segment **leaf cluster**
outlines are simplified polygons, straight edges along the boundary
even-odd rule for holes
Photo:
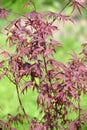
[[[6,32],[7,39],[6,41],[9,45],[10,48],[14,47],[16,49],[13,53],[6,51],[1,50],[0,55],[2,59],[0,63],[0,80],[5,76],[15,85],[20,106],[23,113],[22,117],[24,116],[28,123],[28,129],[35,130],[80,130],[82,124],[86,125],[87,112],[81,109],[81,103],[80,98],[82,93],[85,94],[87,93],[87,69],[86,65],[87,57],[87,44],[82,45],[83,48],[81,53],[82,57],[79,58],[75,52],[72,54],[72,58],[70,62],[66,65],[60,62],[55,60],[53,56],[56,51],[55,46],[62,47],[61,43],[57,41],[53,38],[53,32],[59,29],[54,24],[55,21],[73,21],[70,16],[63,13],[64,9],[68,6],[72,6],[72,11],[69,13],[72,14],[76,8],[81,15],[80,7],[85,8],[77,1],[70,1],[65,5],[65,6],[59,13],[49,12],[43,14],[35,11],[30,12],[10,22],[8,26],[4,28]],[[25,94],[29,88],[36,89],[38,93],[37,100],[37,104],[40,109],[40,112],[43,116],[41,121],[34,117],[32,121],[29,116],[26,112],[21,99],[21,94]],[[10,115],[7,122],[0,121],[1,129],[16,130],[16,129],[11,127],[11,122],[15,122],[19,121],[19,123],[23,124],[20,118],[22,116],[18,115],[14,116]],[[6,15],[11,12],[4,9],[0,9],[0,18],[6,18]],[[77,118],[74,120],[68,118],[69,113],[73,112],[77,114]],[[26,3],[27,7],[28,5],[30,1]]]

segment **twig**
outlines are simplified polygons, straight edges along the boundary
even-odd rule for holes
[[[29,125],[30,123],[30,121],[27,115],[22,103],[19,92],[18,85],[16,84],[17,98],[18,96],[19,103],[22,110],[24,114],[25,115]]]
[[[23,105],[20,97],[18,86],[16,82],[15,82],[5,73],[5,76],[16,86],[16,90],[19,103],[22,110],[24,114],[24,117],[25,115],[29,125],[30,123],[30,121],[28,116],[27,115]],[[0,70],[3,74],[4,72],[5,71]]]

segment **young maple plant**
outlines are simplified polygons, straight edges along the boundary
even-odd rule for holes
[[[48,12],[43,14],[38,12],[35,10],[26,14],[27,15],[22,15],[18,18],[10,22],[8,26],[4,28],[7,39],[6,41],[9,45],[10,48],[14,48],[13,52],[6,51],[1,48],[0,57],[1,57],[0,66],[0,80],[5,76],[15,85],[19,103],[21,109],[23,113],[21,115],[20,113],[14,116],[10,115],[7,121],[0,120],[0,124],[1,130],[18,130],[15,126],[13,128],[13,123],[17,122],[23,125],[23,119],[25,118],[27,122],[26,130],[82,130],[82,125],[86,125],[87,116],[87,112],[81,108],[81,97],[82,93],[86,95],[87,91],[87,69],[86,65],[87,57],[87,44],[82,44],[83,49],[81,53],[82,55],[80,59],[75,52],[72,54],[72,58],[70,62],[66,65],[60,62],[55,60],[53,56],[56,51],[55,46],[62,47],[61,43],[57,41],[53,38],[53,32],[59,29],[54,23],[56,20],[65,22],[66,21],[73,21],[71,18],[71,14],[77,9],[80,14],[81,14],[80,8],[85,8],[79,1],[74,0],[70,0],[61,11],[57,13],[52,12]],[[37,104],[40,109],[40,113],[42,113],[42,117],[40,120],[34,117],[32,121],[30,117],[26,112],[21,99],[21,94],[26,94],[25,91],[29,92],[26,90],[31,88],[33,89],[32,94],[35,88],[38,94],[37,99]],[[11,12],[5,9],[0,9],[0,18],[5,18],[7,21],[7,17]],[[63,13],[65,8],[71,6],[72,10],[68,16]],[[69,115],[71,112],[77,115],[75,119],[69,119]],[[32,1],[28,1],[25,5],[32,3]]]

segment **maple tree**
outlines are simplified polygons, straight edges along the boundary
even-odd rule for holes
[[[0,80],[5,76],[15,85],[17,93],[19,103],[22,110],[23,114],[18,114],[14,116],[10,115],[9,116],[7,121],[0,120],[0,125],[1,129],[8,130],[17,130],[12,125],[13,122],[18,122],[22,125],[24,117],[27,121],[28,126],[27,130],[82,130],[82,124],[86,125],[87,116],[87,112],[81,109],[80,104],[80,98],[82,93],[87,94],[87,69],[86,65],[87,55],[87,44],[82,44],[82,49],[81,55],[83,56],[79,58],[75,51],[72,55],[72,59],[66,66],[65,64],[55,60],[53,56],[56,51],[55,46],[62,47],[61,43],[57,41],[53,38],[53,32],[59,29],[53,24],[56,20],[60,21],[60,20],[64,22],[70,20],[68,21],[74,22],[71,18],[71,14],[77,9],[80,14],[81,14],[80,8],[85,8],[79,1],[73,0],[69,0],[69,1],[60,12],[56,13],[52,12],[42,13],[37,12],[34,4],[34,11],[28,13],[24,15],[22,15],[18,18],[10,22],[8,26],[4,28],[7,38],[6,42],[8,43],[10,48],[14,47],[16,49],[12,52],[6,51],[1,48],[0,56],[2,59],[0,62]],[[37,99],[37,104],[40,109],[40,113],[43,115],[40,121],[34,117],[32,121],[29,116],[26,112],[21,99],[21,94],[26,94],[25,92],[30,88],[33,89],[32,93],[36,89],[38,94]],[[8,19],[6,16],[11,12],[5,9],[0,9],[0,18]],[[73,120],[68,118],[69,112],[73,112],[77,114],[77,118]],[[72,10],[68,16],[64,13],[65,7],[71,6]],[[29,1],[24,5],[27,7],[33,1]],[[72,102],[77,102],[75,103]]]

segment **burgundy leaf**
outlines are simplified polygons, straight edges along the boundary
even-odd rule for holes
[[[87,111],[85,110],[81,110],[81,120],[85,125],[87,122]]]
[[[83,7],[81,8],[85,8],[79,0],[79,2],[77,0],[73,1],[71,5],[73,8],[71,13],[73,13],[76,8],[81,15],[81,9],[79,8]]]
[[[56,82],[53,86],[53,90],[57,90],[58,88],[58,82]]]
[[[0,64],[0,68],[4,68],[3,67],[5,61],[1,61]]]
[[[76,130],[76,127],[74,122],[70,122],[69,127],[70,130]]]
[[[57,14],[53,12],[48,11],[45,15],[46,16],[50,19],[51,18],[56,18],[57,16]]]
[[[66,21],[69,21],[73,23],[75,22],[69,17],[71,16],[60,14],[58,14],[58,18],[60,22],[61,20],[64,24]]]
[[[9,11],[3,8],[4,9],[0,8],[0,18],[5,18],[6,20],[6,18],[9,13]]]
[[[42,125],[38,124],[40,125],[35,125],[37,126],[32,129],[33,130],[46,130],[46,127]]]
[[[52,45],[61,47],[62,46],[61,43],[58,42],[52,39],[51,38],[50,42]]]
[[[10,54],[6,51],[2,51],[0,54],[4,57],[2,58],[9,58]]]
[[[3,74],[0,74],[0,81],[3,77]]]
[[[30,81],[26,82],[25,82],[24,86],[21,91],[23,94],[26,89],[27,92],[27,88],[32,86],[34,84]]]
[[[41,54],[43,52],[44,48],[42,47],[38,47],[40,48],[35,49],[33,52],[32,56],[34,56],[38,54]]]
[[[44,55],[44,57],[48,56],[52,54],[52,50],[50,49],[46,49]]]
[[[38,96],[37,100],[37,104],[40,105],[43,101],[44,97],[42,93],[41,92]]]

